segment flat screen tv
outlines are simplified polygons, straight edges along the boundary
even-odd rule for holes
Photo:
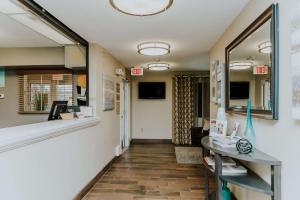
[[[138,98],[141,99],[165,99],[166,97],[166,83],[164,82],[139,82],[138,85]]]
[[[230,99],[234,100],[245,99],[249,99],[250,85],[250,83],[248,82],[230,82]]]

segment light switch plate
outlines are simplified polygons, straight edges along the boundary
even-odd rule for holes
[[[4,94],[0,94],[0,99],[4,99],[5,94],[4,96]]]

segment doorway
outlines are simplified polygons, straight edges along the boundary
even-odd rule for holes
[[[121,120],[120,127],[120,141],[121,153],[123,153],[130,145],[131,136],[130,131],[130,86],[129,82],[125,81],[127,80],[122,80],[120,90],[121,88],[121,96],[120,115],[120,122]]]

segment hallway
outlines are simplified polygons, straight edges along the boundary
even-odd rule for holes
[[[140,199],[147,200],[155,199],[180,200],[204,200],[204,177],[201,165],[189,165],[177,164],[175,155],[174,146],[170,144],[146,144],[140,145],[136,144],[131,146],[129,150],[125,152],[122,156],[118,158],[112,166],[85,197],[84,200],[136,200]]]

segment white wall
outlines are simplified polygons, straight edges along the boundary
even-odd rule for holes
[[[298,199],[299,193],[299,185],[300,175],[299,170],[300,162],[297,155],[300,151],[300,133],[299,135],[300,121],[292,120],[292,71],[290,59],[290,25],[291,11],[299,0],[278,0],[279,4],[280,32],[280,54],[279,58],[280,62],[279,71],[280,84],[279,89],[279,121],[271,121],[259,119],[254,119],[253,122],[257,137],[257,148],[281,160],[283,164],[282,169],[282,200],[289,200]],[[210,57],[211,63],[217,59],[225,63],[225,47],[232,41],[274,1],[271,0],[251,0],[234,22],[227,30],[214,46],[211,50]],[[257,200],[270,199],[269,197],[259,194],[238,188],[234,188],[237,198],[243,200]],[[242,123],[242,131],[245,127],[245,117],[232,115],[228,116],[229,124],[229,130],[230,132],[234,121],[238,121]],[[251,166],[256,172],[269,181],[270,177],[269,171],[266,167],[260,166]],[[216,116],[216,106],[212,104],[211,114],[212,118]]]
[[[114,59],[111,55],[98,45],[92,44],[90,47],[90,81],[91,105],[96,108],[96,114],[101,120],[99,125],[44,141],[28,146],[3,153],[0,154],[0,183],[1,199],[14,200],[71,200],[96,174],[100,172],[103,168],[115,155],[115,148],[119,143],[119,132],[120,122],[119,117],[115,111],[105,112],[101,112],[101,99],[102,95],[101,88],[101,78],[103,73],[110,75],[119,81],[114,75],[114,71],[115,67],[121,67],[121,64]]]
[[[172,139],[172,73],[166,72],[160,72],[152,73],[146,72],[143,77],[134,77],[132,84],[132,138],[137,139]],[[138,99],[138,82],[166,82],[166,99],[162,100],[142,100]]]

